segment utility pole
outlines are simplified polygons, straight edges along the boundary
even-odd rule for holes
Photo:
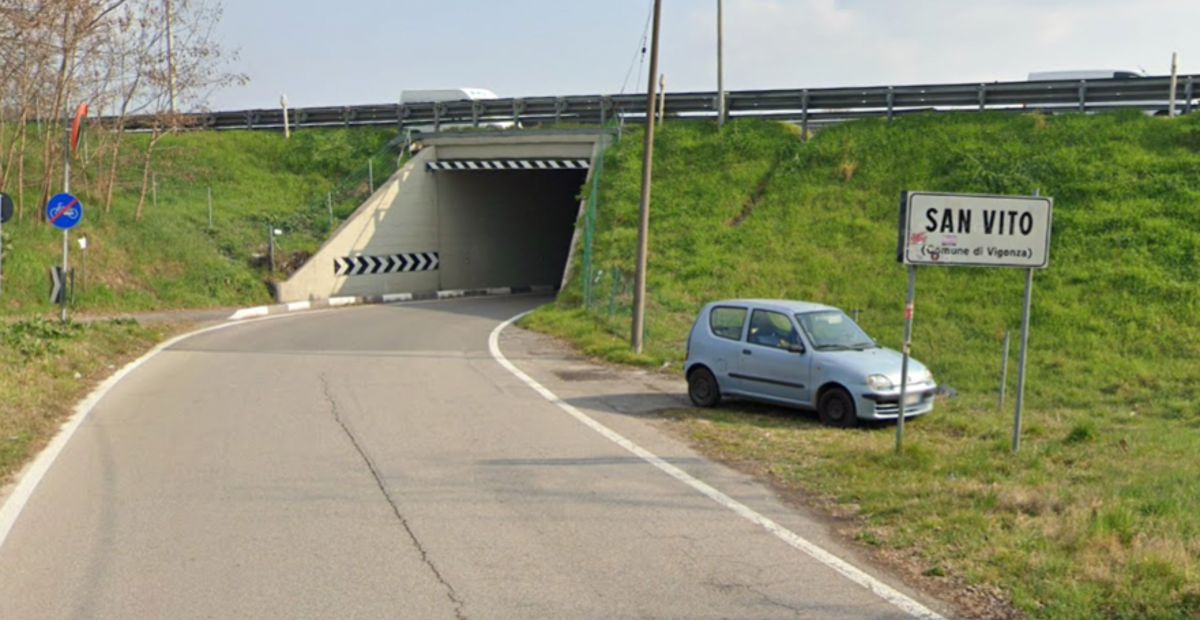
[[[177,99],[176,74],[173,50],[174,45],[173,28],[173,19],[172,0],[164,0],[165,4],[167,57],[168,69],[170,109],[172,114],[178,114]]]
[[[717,74],[718,110],[718,128],[723,127],[726,115],[726,100],[724,88],[723,47],[723,8],[724,0],[717,0]]]
[[[640,215],[634,310],[632,326],[631,346],[635,353],[642,353],[644,335],[648,254],[649,218],[651,191],[656,95],[655,81],[658,76],[658,64],[662,0],[655,0],[654,7],[650,68],[648,76],[642,186],[640,205]]]

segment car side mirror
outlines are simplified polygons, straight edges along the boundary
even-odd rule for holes
[[[792,353],[798,354],[802,354],[806,351],[805,347],[801,344],[791,344],[787,346],[787,350]]]

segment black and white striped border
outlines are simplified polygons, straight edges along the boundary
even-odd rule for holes
[[[387,274],[395,273],[432,271],[438,269],[440,261],[438,252],[417,252],[375,256],[359,256],[334,258],[334,270],[336,276],[353,276]]]
[[[585,159],[497,159],[495,160],[445,160],[428,162],[427,169],[431,171],[495,171],[518,170],[588,170],[591,163]]]

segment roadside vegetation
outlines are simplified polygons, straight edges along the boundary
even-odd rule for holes
[[[117,177],[112,207],[105,210],[103,192],[85,159],[75,163],[72,187],[85,206],[85,221],[71,232],[71,262],[76,278],[75,311],[87,314],[106,314],[154,310],[248,305],[271,302],[270,282],[283,277],[307,258],[329,234],[331,220],[325,199],[334,194],[333,225],[337,226],[368,194],[367,161],[373,159],[376,183],[381,183],[395,169],[396,159],[384,147],[395,132],[369,129],[302,130],[287,141],[281,134],[246,132],[188,132],[164,136],[158,144],[150,194],[139,219],[137,212],[142,172],[139,166],[125,166]],[[33,191],[26,192],[26,216],[4,226],[4,289],[0,299],[0,314],[19,315],[50,312],[48,268],[61,263],[62,233],[34,215]],[[278,229],[275,272],[269,268],[268,230]],[[151,136],[127,133],[128,151],[137,154]],[[86,260],[76,241],[82,235],[88,238]],[[212,229],[208,223],[208,189],[212,187]]]
[[[75,406],[94,386],[121,366],[134,359],[178,327],[167,325],[139,326],[134,320],[64,324],[39,318],[0,323],[0,402],[4,404],[0,412],[0,488],[29,459],[33,457],[59,429],[60,425],[73,411]]]
[[[843,431],[823,429],[806,413],[735,404],[713,411],[683,410],[668,414],[682,433],[719,458],[765,474],[786,488],[828,500],[831,512],[851,516],[851,534],[931,586],[963,593],[975,615],[1004,613],[978,601],[998,597],[1032,618],[1191,618],[1200,612],[1200,475],[1192,455],[1200,451],[1200,412],[1196,410],[1200,325],[1196,259],[1200,244],[1200,114],[1171,120],[1130,113],[1087,116],[975,114],[862,121],[826,129],[807,142],[787,125],[735,121],[722,130],[700,123],[668,123],[656,142],[646,352],[638,357],[627,351],[640,177],[641,139],[631,131],[608,152],[601,177],[590,275],[577,259],[571,284],[556,304],[531,315],[525,325],[570,339],[592,355],[612,361],[679,368],[691,322],[703,302],[734,296],[807,299],[861,312],[862,326],[885,345],[898,348],[903,329],[904,269],[895,262],[899,193],[908,190],[1047,195],[1056,199],[1051,264],[1035,278],[1029,381],[1022,451],[1013,456],[1010,445],[1017,348],[1013,346],[1006,409],[996,406],[1004,332],[1019,329],[1024,274],[1016,270],[925,268],[919,276],[913,351],[958,397],[940,400],[934,414],[909,426],[904,453],[893,454],[893,425]],[[592,281],[591,304],[585,304],[583,280]]]

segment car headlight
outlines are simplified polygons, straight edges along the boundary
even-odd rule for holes
[[[892,381],[884,375],[878,374],[867,376],[866,381],[867,385],[872,389],[878,391],[888,391],[894,389],[894,385]]]

